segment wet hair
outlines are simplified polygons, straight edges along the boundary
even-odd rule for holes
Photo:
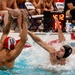
[[[67,58],[72,52],[72,48],[68,45],[63,45],[65,52],[63,57],[61,58]]]

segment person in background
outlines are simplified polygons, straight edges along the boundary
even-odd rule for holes
[[[17,0],[1,0],[2,10],[6,10],[10,12],[12,15],[12,16],[17,17],[17,21],[19,29],[20,33],[21,32],[22,22],[22,13],[18,7],[16,1]]]
[[[41,9],[37,8],[37,4],[39,4],[35,1],[37,0],[26,0],[26,2],[31,2],[34,6],[36,9],[39,15],[40,13],[41,15]],[[37,13],[33,10],[30,10],[30,13],[33,15]]]
[[[23,9],[25,9],[25,4],[23,4],[27,1],[25,0],[16,0],[16,1],[18,8]]]
[[[18,7],[21,11],[22,12],[26,15],[28,15],[27,11],[25,7],[25,4],[26,0],[16,0],[17,5]]]
[[[9,15],[7,10],[2,10],[2,5],[1,5],[1,2],[2,0],[0,0],[0,15],[2,18],[1,18],[1,22],[2,20],[4,21],[4,26],[6,26],[8,22],[8,15]],[[4,18],[4,19],[3,19]]]
[[[75,25],[75,0],[65,0],[65,6],[64,11],[66,12],[66,16],[68,16],[72,18],[72,23],[74,23]]]
[[[0,14],[2,18],[1,21],[4,21],[4,26],[6,26],[8,22],[8,19],[9,15],[7,10],[2,11],[4,10],[0,10]]]
[[[41,14],[41,10],[39,8],[36,7],[37,4],[39,4],[36,2],[36,0],[26,0],[26,2],[29,2],[32,3],[36,10],[36,11],[32,9],[31,10],[29,10],[29,12],[31,15],[40,15]],[[39,29],[36,30],[36,26],[34,25],[32,26],[32,29],[31,29],[32,31],[43,31],[44,28],[43,27],[42,25],[39,24],[42,24],[42,21],[38,19],[34,19],[34,21],[33,20],[29,20],[29,23],[31,23],[35,21],[37,23],[37,25],[40,25],[39,27]],[[38,11],[36,12],[36,11]]]
[[[35,7],[40,9],[42,14],[43,13],[45,12],[43,11],[52,11],[56,8],[52,6],[54,6],[53,3],[54,5],[54,0],[39,0],[38,4],[35,5]]]

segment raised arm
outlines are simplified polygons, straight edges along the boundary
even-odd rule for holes
[[[64,36],[59,24],[60,24],[57,18],[56,22],[57,22],[58,34],[59,41],[61,42],[65,41],[65,36]]]
[[[11,10],[11,8],[8,8],[7,5],[7,0],[2,0],[2,6],[3,10]]]
[[[11,15],[9,15],[9,20],[6,26],[4,27],[2,36],[1,37],[1,42],[3,45],[4,42],[5,37],[6,38],[9,33],[10,29],[10,25],[13,18],[12,19]]]
[[[11,8],[7,7],[7,0],[2,0],[2,6],[3,10],[13,10]],[[18,8],[16,1],[17,0],[14,0],[13,6],[15,9]]]
[[[58,19],[59,18],[55,18],[56,28],[57,26],[58,32],[58,37],[60,42],[66,41],[65,40],[65,38],[62,31],[60,27],[60,23]]]
[[[22,50],[26,41],[26,38],[27,38],[27,23],[23,16],[23,27],[22,27],[22,30],[20,35],[20,40],[17,45],[15,46],[15,49],[10,52],[10,57],[8,58],[8,60],[15,60],[15,58],[21,53]],[[24,15],[23,15],[24,16]]]
[[[37,3],[33,5],[37,8],[40,8],[41,4],[43,1],[41,0],[39,0],[38,3]]]
[[[29,31],[28,32],[28,33],[36,43],[37,43],[46,50],[51,53],[52,53],[56,50],[41,40],[38,36],[33,33]]]

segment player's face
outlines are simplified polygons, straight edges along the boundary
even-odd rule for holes
[[[65,52],[64,47],[61,47],[59,51],[58,50],[57,55],[60,59],[61,58],[63,57]]]

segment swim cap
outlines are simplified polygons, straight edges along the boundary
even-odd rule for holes
[[[63,46],[65,50],[65,52],[63,58],[67,58],[72,52],[72,48],[68,45],[63,45]]]
[[[11,37],[7,37],[4,41],[3,47],[7,49],[12,50],[14,49],[16,44],[16,40],[15,39]]]

